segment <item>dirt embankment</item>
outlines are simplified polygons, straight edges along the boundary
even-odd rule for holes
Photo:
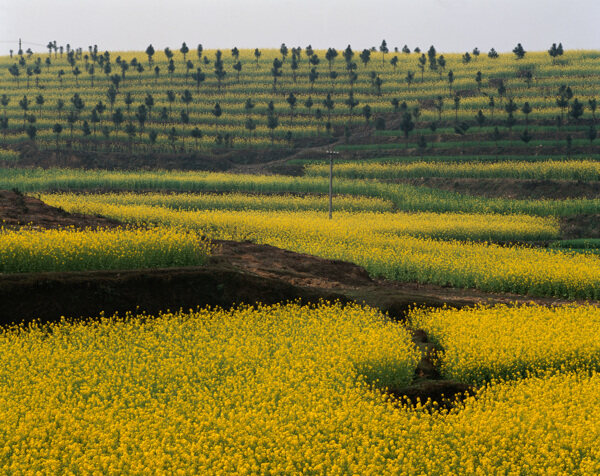
[[[23,226],[29,226],[33,228],[49,228],[68,227],[70,226],[82,228],[114,227],[121,224],[118,222],[104,217],[69,213],[60,208],[52,207],[44,203],[36,198],[24,195],[17,191],[0,190],[0,225],[9,228],[19,228]]]

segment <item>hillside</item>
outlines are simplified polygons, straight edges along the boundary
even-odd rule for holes
[[[103,167],[103,156],[111,168],[133,166],[122,162],[122,156],[153,156],[144,162],[132,158],[134,166],[155,165],[158,156],[177,156],[158,163],[165,167],[218,169],[209,159],[219,154],[226,169],[246,162],[261,163],[290,156],[301,161],[322,158],[321,148],[296,154],[305,147],[333,144],[349,159],[378,157],[459,160],[505,157],[516,159],[538,157],[546,159],[572,156],[599,157],[595,141],[595,107],[600,75],[599,53],[594,51],[568,51],[554,59],[546,52],[527,53],[521,60],[512,53],[502,53],[495,59],[484,53],[478,55],[442,54],[431,49],[423,53],[335,50],[325,51],[302,48],[283,50],[260,50],[222,51],[193,49],[185,54],[177,49],[156,52],[151,56],[143,52],[99,52],[90,46],[90,50],[0,57],[0,89],[4,119],[0,122],[3,147],[20,150],[27,165],[53,164],[82,166]],[[15,164],[16,155],[0,151],[0,160]]]

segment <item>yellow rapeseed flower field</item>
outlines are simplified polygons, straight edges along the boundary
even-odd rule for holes
[[[205,262],[210,250],[210,243],[195,232],[178,228],[151,227],[143,229],[90,229],[80,230],[71,228],[39,230],[25,228],[17,230],[0,228],[0,273],[7,273],[109,269],[148,268],[199,265]]]
[[[600,437],[600,374],[566,373],[489,385],[454,409],[426,411],[399,403],[372,386],[401,385],[410,381],[418,356],[404,327],[389,322],[373,308],[322,304],[312,308],[295,304],[232,310],[204,310],[136,319],[103,318],[94,323],[63,323],[5,329],[0,335],[0,471],[5,474],[37,473],[48,474],[333,474],[599,474],[600,451],[597,442]]]
[[[550,307],[536,305],[518,306],[499,305],[494,307],[480,306],[470,309],[420,309],[412,312],[410,318],[411,324],[426,331],[429,337],[442,348],[439,356],[441,372],[448,377],[467,382],[480,383],[494,379],[508,379],[555,370],[600,370],[600,308],[591,305],[579,306],[570,305]]]
[[[556,222],[535,222],[526,217],[458,214],[337,214],[333,221],[315,212],[223,211],[219,210],[182,211],[145,205],[111,205],[98,196],[43,196],[48,203],[72,211],[103,214],[129,223],[148,223],[182,227],[200,231],[210,238],[253,241],[326,258],[350,261],[366,268],[372,275],[400,281],[425,282],[491,291],[505,291],[534,295],[546,295],[571,298],[598,299],[600,295],[600,259],[592,254],[554,251],[518,246],[505,247],[493,244],[450,240],[442,241],[431,237],[450,239],[455,237],[502,238],[502,226],[509,226],[508,237],[515,236],[530,236],[536,225],[556,227]]]

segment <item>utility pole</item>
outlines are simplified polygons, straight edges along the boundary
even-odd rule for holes
[[[326,153],[329,158],[330,163],[329,180],[329,219],[332,220],[332,195],[333,189],[332,185],[333,177],[333,162],[334,156],[339,155],[339,152],[331,149],[327,149]]]

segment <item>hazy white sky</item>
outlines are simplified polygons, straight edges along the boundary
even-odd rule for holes
[[[484,52],[494,47],[499,51],[509,51],[520,41],[528,51],[545,50],[554,42],[562,42],[566,49],[600,49],[600,0],[255,0],[0,0],[0,54],[7,54],[9,49],[17,49],[16,39],[23,38],[25,48],[42,51],[49,40],[86,49],[88,45],[97,44],[100,50],[142,50],[151,42],[157,50],[165,47],[178,48],[184,40],[192,48],[201,43],[207,48],[278,47],[284,41],[288,47],[311,45],[316,48],[344,47],[349,43],[356,49],[379,45],[385,37],[390,48],[403,46],[428,48],[432,43],[439,52],[463,52],[478,47]]]

